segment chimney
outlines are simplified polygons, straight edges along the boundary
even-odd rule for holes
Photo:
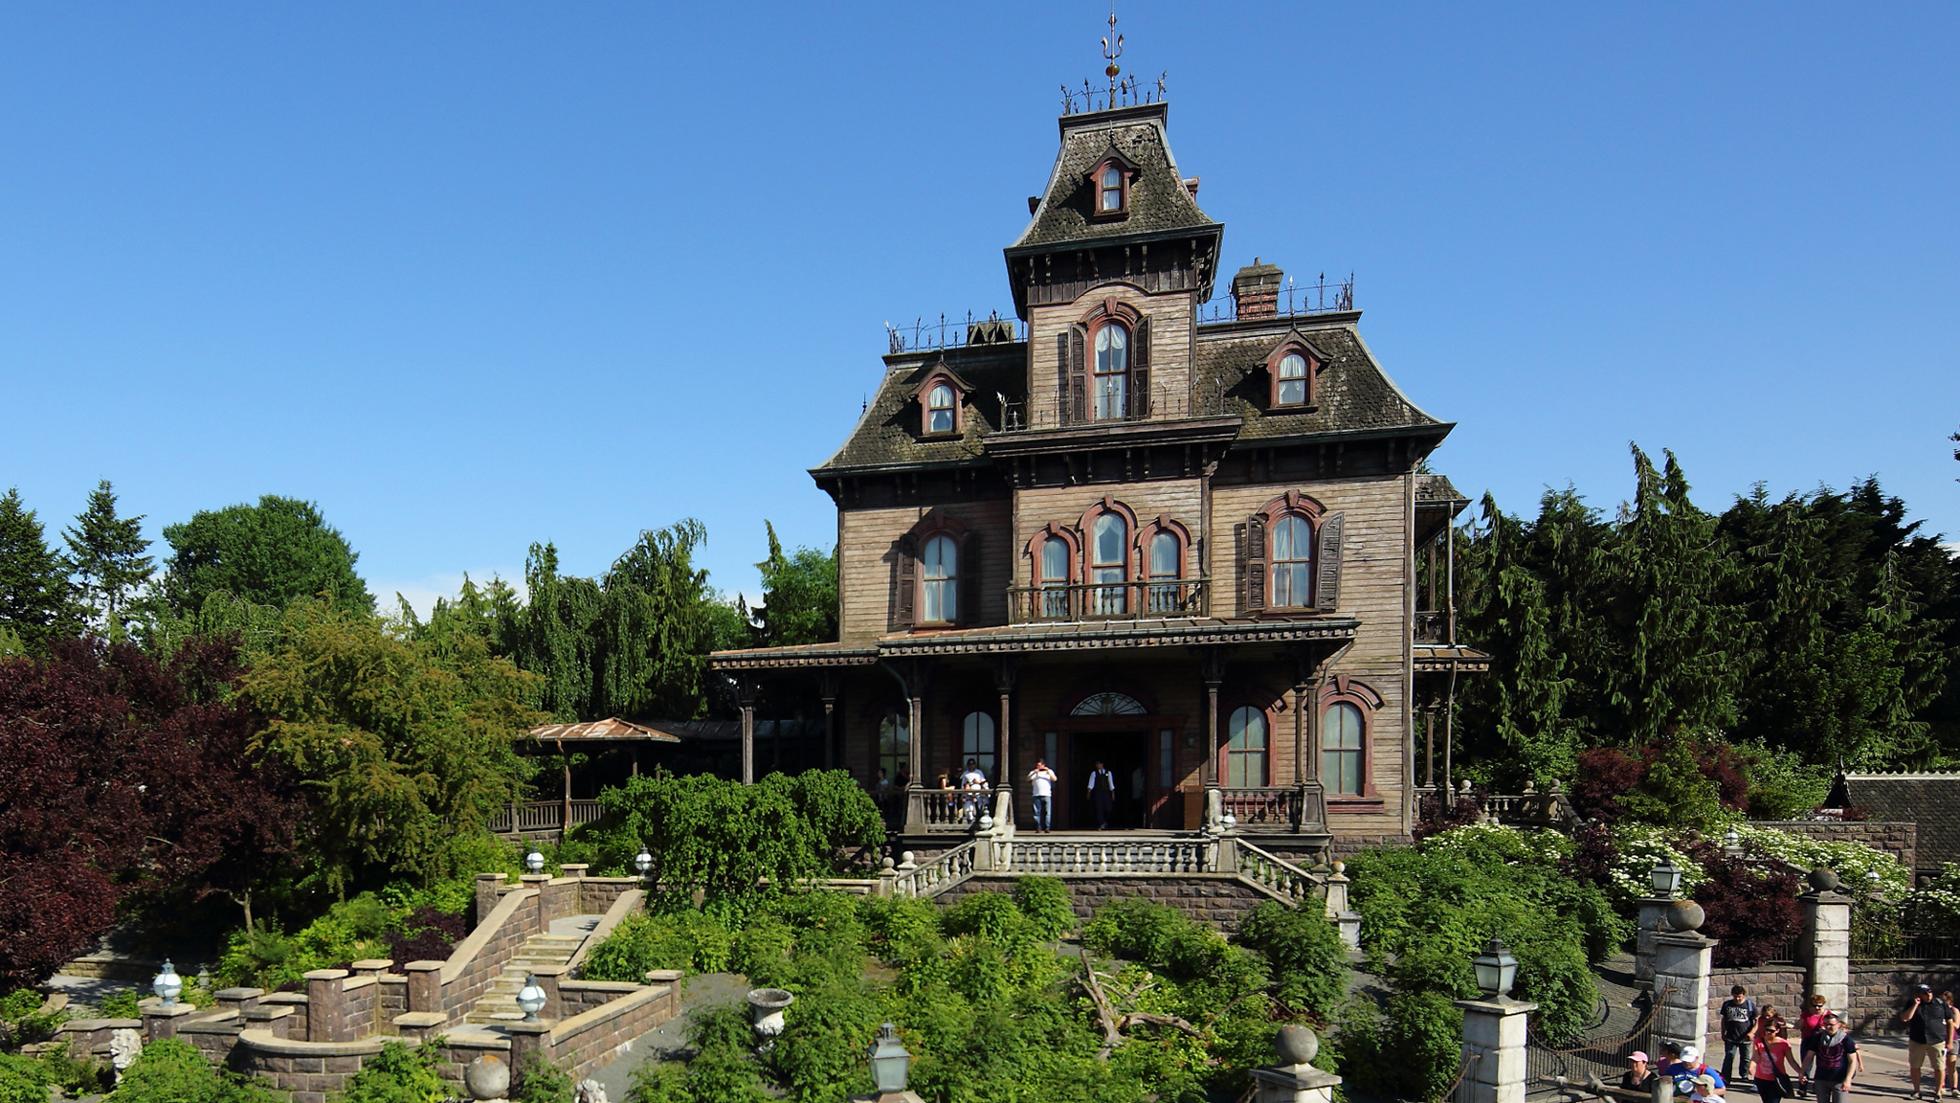
[[[1261,263],[1260,258],[1256,257],[1252,264],[1240,269],[1232,280],[1231,289],[1237,319],[1271,318],[1277,316],[1277,294],[1282,281],[1283,273],[1279,266]]]

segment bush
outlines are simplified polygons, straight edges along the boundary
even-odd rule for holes
[[[435,1047],[423,1046],[412,1049],[398,1042],[387,1042],[380,1053],[367,1060],[361,1069],[349,1082],[340,1103],[443,1103],[451,1095],[436,1071],[441,1054]]]
[[[1059,939],[1076,928],[1078,921],[1073,906],[1072,895],[1064,882],[1056,878],[1036,876],[1025,876],[1017,879],[1013,889],[1013,898],[1016,906],[1029,921],[1037,937],[1050,941]]]
[[[0,1053],[0,1103],[48,1103],[50,1079],[40,1062],[13,1054]]]
[[[189,1043],[175,1038],[148,1042],[103,1103],[276,1103],[281,1097],[266,1087],[222,1073],[212,1065]],[[360,1103],[381,1103],[377,1099]]]
[[[1390,996],[1381,1012],[1358,1000],[1350,1005],[1340,1037],[1343,1059],[1342,1074],[1356,1089],[1384,1099],[1429,1100],[1441,1098],[1455,1081],[1461,1067],[1462,1014],[1446,995],[1434,991],[1398,992]]]
[[[64,1097],[75,1098],[106,1093],[112,1086],[112,1070],[104,1063],[85,1055],[80,1058],[73,1056],[67,1044],[62,1042],[40,1055],[39,1062],[49,1082],[59,1088]]]
[[[594,947],[584,962],[582,974],[586,979],[643,982],[646,971],[654,969],[676,969],[701,973],[729,971],[735,936],[728,926],[711,916],[694,910],[653,914],[628,915],[603,942]]]
[[[141,1017],[140,996],[134,989],[121,989],[104,997],[95,1005],[100,1017],[130,1019]]]
[[[39,992],[32,989],[18,989],[0,998],[0,1048],[16,1049],[22,1045],[48,1039],[68,1016],[64,1010],[45,1012],[41,1010],[47,1001]]]
[[[1706,912],[1700,932],[1719,941],[1713,953],[1716,966],[1756,966],[1773,959],[1783,947],[1802,932],[1802,914],[1797,898],[1805,887],[1799,877],[1781,867],[1769,867],[1725,855],[1711,847],[1702,860],[1708,879],[1692,897]]]
[[[574,1103],[575,1086],[570,1075],[549,1062],[532,1055],[516,1072],[510,1103]]]
[[[1238,934],[1239,942],[1265,955],[1269,974],[1276,979],[1275,996],[1283,1006],[1310,1014],[1324,1023],[1344,999],[1348,969],[1347,950],[1318,900],[1293,909],[1268,900],[1261,904],[1243,919]]]

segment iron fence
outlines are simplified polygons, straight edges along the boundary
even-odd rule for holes
[[[1627,1067],[1628,1057],[1635,1051],[1652,1051],[1652,1031],[1655,1012],[1669,990],[1665,989],[1649,998],[1644,996],[1645,1006],[1615,1007],[1602,997],[1589,1028],[1581,1038],[1569,1045],[1555,1045],[1538,1034],[1536,1015],[1527,1028],[1526,1063],[1527,1097],[1546,1097],[1590,1090],[1593,1085],[1614,1085]],[[1626,1021],[1629,1016],[1637,1016],[1629,1026]]]
[[[997,311],[981,319],[968,310],[963,320],[949,317],[942,312],[934,322],[918,316],[912,325],[885,323],[889,353],[986,345],[1011,344],[1025,339],[1025,330],[1017,318],[1000,318]]]

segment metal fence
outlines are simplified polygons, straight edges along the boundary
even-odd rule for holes
[[[1659,1005],[1663,994],[1643,998],[1644,1004],[1618,1008],[1601,998],[1587,1034],[1569,1045],[1554,1045],[1538,1033],[1536,1018],[1527,1028],[1526,1065],[1527,1097],[1551,1097],[1589,1090],[1594,1085],[1614,1086],[1627,1067],[1628,1056],[1637,1050],[1652,1052],[1652,1030],[1655,1010]]]

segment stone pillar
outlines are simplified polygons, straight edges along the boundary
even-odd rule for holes
[[[251,987],[223,988],[213,994],[220,1008],[231,1012],[242,1020],[246,1011],[257,1006],[265,994],[265,990]]]
[[[478,873],[475,882],[475,916],[472,925],[484,922],[495,908],[500,896],[500,890],[506,882],[506,875],[502,873]]]
[[[521,887],[535,890],[534,904],[536,909],[536,922],[535,929],[537,933],[544,933],[548,930],[551,916],[547,906],[546,895],[547,888],[553,878],[547,874],[526,874],[519,877]]]
[[[552,1027],[548,1023],[516,1021],[502,1024],[502,1028],[508,1035],[510,1042],[510,1063],[514,1074],[524,1069],[532,1058],[549,1061],[553,1058],[549,1051],[548,1034]]]
[[[741,729],[741,782],[746,785],[754,783],[754,718],[756,698],[756,689],[753,684],[745,682],[738,687],[738,699],[740,707]]]
[[[1351,950],[1358,950],[1360,945],[1361,915],[1350,908],[1349,897],[1350,879],[1344,875],[1345,863],[1336,859],[1332,864],[1324,885],[1326,914],[1336,925],[1343,943]]]
[[[305,974],[307,1002],[307,1042],[339,1042],[352,1040],[352,1033],[346,1010],[343,983],[349,974],[346,970],[332,969],[313,970]]]
[[[1665,913],[1674,900],[1666,897],[1647,897],[1639,900],[1634,968],[1636,985],[1650,990],[1653,972],[1654,938],[1665,926]]]
[[[561,978],[571,970],[567,965],[538,965],[530,968],[530,975],[535,978],[538,986],[546,995],[546,1003],[539,1013],[542,1019],[555,1020],[567,1017],[566,1012],[561,1002]]]
[[[589,864],[581,863],[562,863],[560,869],[563,877],[570,879],[582,879],[586,877],[589,869]]]
[[[1844,1014],[1850,1014],[1850,949],[1851,897],[1837,892],[1838,878],[1832,870],[1820,868],[1808,875],[1812,889],[1799,898],[1804,917],[1803,932],[1798,949],[1800,959],[1805,966],[1810,992],[1824,995],[1827,1006]]]
[[[1342,1078],[1313,1066],[1311,1062],[1318,1054],[1318,1039],[1310,1029],[1295,1024],[1280,1027],[1275,1043],[1278,1065],[1253,1070],[1252,1074],[1256,1088],[1255,1103],[1332,1103],[1334,1089],[1342,1082]]]
[[[139,1005],[142,1022],[142,1035],[145,1042],[175,1037],[184,1018],[196,1012],[196,1008],[181,1000],[168,1007],[163,1006],[162,1001],[155,997],[143,999]]]
[[[1673,903],[1666,918],[1669,929],[1654,936],[1654,965],[1652,982],[1655,999],[1654,1037],[1657,1043],[1670,1041],[1705,1049],[1709,1023],[1710,978],[1714,940],[1697,933],[1703,919],[1702,909],[1692,901],[1684,900]]]
[[[391,959],[366,959],[352,962],[350,968],[355,976],[372,976],[377,978],[388,971],[395,964]]]
[[[420,960],[403,965],[403,971],[407,978],[407,998],[409,1011],[419,1013],[443,1013],[441,969],[444,963],[434,960]]]
[[[1468,1063],[1457,1099],[1465,1103],[1524,1103],[1527,1088],[1526,1043],[1527,1016],[1539,1005],[1506,997],[1454,1001],[1464,1014],[1463,1059]]]

